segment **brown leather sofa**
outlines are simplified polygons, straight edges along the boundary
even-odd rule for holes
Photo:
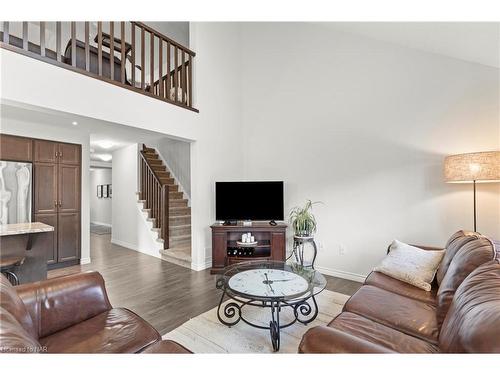
[[[159,333],[148,323],[130,310],[123,308],[113,308],[109,302],[102,276],[96,272],[86,272],[13,287],[2,274],[0,283],[0,352],[15,353],[183,353],[190,353],[187,349],[175,342],[166,340],[162,341]]]
[[[372,272],[367,278],[364,285],[348,300],[341,313],[326,326],[315,327],[307,331],[303,337],[299,347],[299,353],[500,353],[500,270],[498,244],[474,232],[459,231],[450,238],[445,247],[446,252],[438,270],[432,290],[427,292],[378,272]]]

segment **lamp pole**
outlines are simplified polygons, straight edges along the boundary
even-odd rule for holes
[[[473,180],[473,206],[474,224],[474,232],[476,232],[476,196],[476,180]]]

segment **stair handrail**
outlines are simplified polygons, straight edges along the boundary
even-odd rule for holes
[[[152,168],[145,155],[147,148],[143,143],[142,148],[139,153],[142,161],[140,173],[141,179],[141,197],[146,203],[146,209],[151,207],[153,219],[154,217],[160,229],[160,236],[163,240],[163,249],[169,249],[169,187],[167,183],[162,183],[158,175]],[[143,175],[142,167],[144,165],[147,167],[147,171],[153,178],[160,188],[159,192],[152,192],[153,198],[149,197],[146,191],[145,182],[145,175]],[[152,202],[148,201],[149,198]]]

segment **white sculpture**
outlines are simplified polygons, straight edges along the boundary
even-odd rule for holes
[[[29,190],[30,180],[30,170],[26,167],[27,163],[16,163],[20,167],[16,172],[18,189],[17,194],[17,223],[23,223],[30,222],[30,218],[28,214],[28,210],[27,203]]]
[[[0,161],[0,199],[1,203],[0,210],[0,224],[8,224],[8,202],[10,201],[12,193],[6,190],[5,186],[5,182],[3,174],[3,169],[7,166],[7,162],[3,161]]]

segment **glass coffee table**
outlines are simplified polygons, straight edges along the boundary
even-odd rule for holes
[[[326,288],[326,280],[322,274],[309,267],[305,267],[298,264],[288,264],[284,262],[270,261],[251,261],[239,263],[226,268],[223,274],[218,276],[216,286],[223,291],[217,311],[219,321],[229,327],[234,325],[241,321],[255,328],[269,330],[274,351],[278,351],[280,347],[280,329],[288,327],[298,322],[305,325],[313,321],[318,316],[318,307],[314,296]],[[268,326],[261,325],[251,322],[245,318],[243,310],[247,306],[253,306],[270,309],[270,322]],[[280,311],[285,308],[292,309],[294,319],[280,324]],[[228,303],[224,304],[225,296],[231,299]]]

